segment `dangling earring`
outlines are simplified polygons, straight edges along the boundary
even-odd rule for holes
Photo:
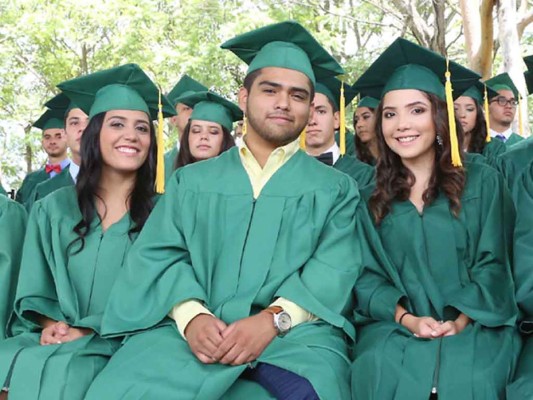
[[[441,135],[439,134],[437,134],[436,137],[437,144],[441,147],[443,146],[443,140]]]
[[[242,135],[244,137],[247,133],[247,118],[245,113],[243,117]]]

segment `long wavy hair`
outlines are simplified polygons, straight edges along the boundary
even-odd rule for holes
[[[357,126],[356,117],[356,109],[353,115],[353,124],[355,135],[354,135],[356,155],[359,160],[368,164],[374,165],[377,161],[372,154],[368,145],[361,140],[357,134],[356,124]],[[377,111],[373,108],[367,107],[374,113]]]
[[[471,135],[470,142],[468,148],[468,152],[473,153],[482,153],[486,145],[486,140],[487,132],[486,121],[484,113],[482,108],[477,101],[474,101],[476,108],[476,116],[475,125],[470,134]]]
[[[435,141],[434,145],[435,153],[435,159],[432,174],[429,181],[428,187],[422,195],[425,206],[431,204],[441,192],[448,198],[451,210],[456,218],[461,210],[461,203],[460,199],[464,189],[466,179],[463,168],[454,167],[451,162],[451,149],[447,108],[446,103],[434,94],[423,92],[429,100],[431,105],[431,113],[435,129],[442,139],[442,146]],[[408,200],[412,187],[415,183],[416,179],[414,175],[402,162],[401,158],[388,147],[384,139],[382,127],[383,101],[377,110],[376,132],[380,156],[376,169],[376,187],[369,200],[369,207],[378,226],[390,212],[392,203],[396,201],[404,201]],[[456,118],[457,133],[462,160],[464,156],[462,151],[463,133],[461,125]]]
[[[74,231],[78,236],[71,245],[79,241],[81,245],[76,252],[80,252],[84,248],[85,238],[89,233],[92,221],[98,216],[95,203],[101,178],[103,165],[103,159],[100,147],[100,134],[106,112],[93,116],[83,133],[80,147],[81,163],[76,185],[78,204],[82,217],[79,223],[74,227]],[[147,158],[142,166],[138,169],[134,187],[129,197],[129,211],[133,224],[129,231],[130,235],[141,230],[153,207],[154,188],[157,154],[157,146],[154,126],[150,121],[150,145]]]
[[[189,120],[184,130],[183,134],[180,140],[180,148],[177,156],[174,162],[174,169],[176,169],[186,165],[194,163],[198,161],[192,154],[190,150],[189,142],[190,128],[191,124]],[[223,134],[223,138],[220,151],[218,155],[236,145],[233,137],[229,131],[225,127],[221,126]]]

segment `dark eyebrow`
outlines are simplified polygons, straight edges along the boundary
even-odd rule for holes
[[[67,121],[78,120],[80,120],[80,117],[72,116],[74,117],[68,117]]]
[[[127,119],[128,118],[118,115],[113,115],[115,116],[111,116],[107,119],[118,119],[122,121],[126,121]],[[135,121],[136,124],[139,123],[149,124],[149,122],[145,120],[144,120],[139,119]]]
[[[263,81],[259,82],[258,86],[270,86],[276,88],[283,88],[283,85],[279,83],[265,80],[266,81]],[[299,87],[294,87],[292,86],[287,89],[292,92],[300,92],[304,93],[309,96],[310,94],[309,90],[305,88]]]
[[[412,107],[418,105],[422,105],[427,107],[428,105],[425,103],[421,101],[417,101],[410,103],[404,106],[404,108],[407,108]],[[385,106],[384,108],[383,106],[383,111],[386,110],[391,109],[393,110],[399,108],[397,107],[389,106]]]

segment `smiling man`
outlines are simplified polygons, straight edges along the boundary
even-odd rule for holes
[[[239,103],[247,117],[247,133],[241,146],[232,148],[218,157],[182,168],[171,178],[167,190],[146,224],[112,293],[104,318],[103,329],[108,334],[143,332],[130,337],[93,384],[87,399],[112,398],[144,398],[217,399],[221,398],[346,399],[350,397],[348,377],[348,347],[344,337],[353,337],[354,332],[346,313],[352,303],[351,290],[359,271],[361,256],[356,234],[355,212],[360,198],[355,183],[349,176],[318,163],[299,149],[298,137],[309,121],[316,79],[342,74],[342,67],[296,22],[284,22],[246,33],[222,44],[250,65],[243,86],[239,92]]]
[[[339,146],[336,142],[335,133],[340,127],[341,122],[340,113],[341,81],[336,78],[331,78],[317,82],[314,100],[314,111],[312,114],[306,130],[306,150],[308,154],[314,156],[320,161],[341,171],[347,174],[357,181],[359,187],[365,186],[371,182],[374,176],[374,168],[360,161],[355,157],[348,155],[341,155]],[[349,105],[355,96],[355,92],[351,90],[347,85],[344,89],[345,104]]]

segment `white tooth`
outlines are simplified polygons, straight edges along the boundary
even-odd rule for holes
[[[136,150],[132,148],[123,147],[119,147],[118,149],[120,152],[129,153],[136,153]]]
[[[398,138],[399,141],[403,143],[408,142],[414,141],[417,137],[415,136],[408,136],[410,137],[406,137]]]

